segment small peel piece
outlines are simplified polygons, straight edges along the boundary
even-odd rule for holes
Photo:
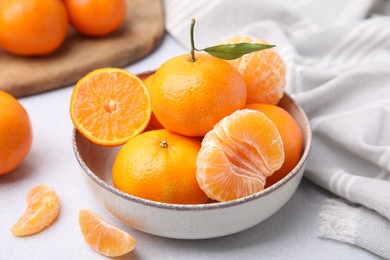
[[[60,209],[60,204],[59,199],[55,191],[51,188],[44,185],[40,185],[33,188],[28,192],[27,199],[27,208],[23,214],[13,226],[12,225],[11,231],[13,235],[18,236],[26,236],[35,234],[41,231],[52,224],[57,217]]]
[[[127,254],[135,248],[136,244],[136,240],[130,235],[124,231],[112,225],[95,213],[91,211],[84,209],[79,210],[79,225],[84,238],[87,244],[100,254],[111,257],[121,256]]]

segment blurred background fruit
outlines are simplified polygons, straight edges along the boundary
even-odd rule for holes
[[[20,165],[30,151],[33,135],[29,117],[26,111],[16,98],[5,92],[0,91],[0,175],[5,174],[10,172]]]
[[[62,0],[65,4],[69,17],[70,23],[75,30],[85,35],[92,36],[104,36],[114,31],[120,27],[124,21],[126,16],[126,0]]]
[[[23,55],[27,56],[34,55],[46,55],[51,53],[58,49],[64,41],[67,35],[68,25],[68,20],[66,10],[64,4],[59,0],[2,0],[0,3],[0,45],[9,52],[18,55]]]

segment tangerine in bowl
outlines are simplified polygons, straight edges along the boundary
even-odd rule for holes
[[[238,198],[230,198],[226,201],[218,202],[211,200],[204,203],[194,204],[179,204],[160,202],[132,195],[115,188],[112,176],[112,169],[117,155],[122,146],[101,146],[90,141],[75,129],[72,134],[73,148],[76,158],[80,166],[83,178],[89,190],[108,212],[131,227],[144,232],[164,237],[183,239],[202,239],[218,237],[236,233],[252,227],[267,219],[280,209],[292,197],[300,182],[305,168],[311,145],[312,135],[308,120],[304,112],[291,96],[285,93],[277,105],[288,112],[296,121],[302,133],[302,153],[298,162],[285,176],[271,185],[267,185],[260,191]]]

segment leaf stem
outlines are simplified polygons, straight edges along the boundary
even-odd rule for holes
[[[195,19],[192,19],[190,28],[190,32],[191,48],[191,56],[190,61],[194,62],[196,61],[195,56],[195,50],[196,50],[194,42],[194,33]]]
[[[159,146],[162,148],[168,148],[168,142],[165,140],[161,140]]]
[[[204,51],[213,56],[219,58],[227,60],[233,60],[238,58],[246,54],[257,51],[268,49],[275,47],[275,45],[264,44],[260,43],[246,43],[246,42],[231,44],[225,44],[213,46],[202,49],[196,49],[194,41],[194,35],[195,19],[193,18],[191,22],[190,29],[190,33],[191,49],[190,53],[191,55],[189,59],[192,63],[196,61],[195,55],[195,51]]]

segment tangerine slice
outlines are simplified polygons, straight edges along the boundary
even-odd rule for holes
[[[79,210],[79,224],[86,243],[99,253],[110,257],[121,256],[131,251],[135,248],[136,244],[136,240],[132,236],[120,229],[112,225],[95,213],[85,209]]]
[[[12,225],[11,231],[13,235],[18,236],[26,236],[35,234],[41,231],[45,228],[51,225],[58,215],[60,208],[60,204],[59,199],[57,195],[53,189],[44,185],[40,185],[33,188],[28,192],[27,199],[28,204],[27,208],[23,214],[13,226]]]
[[[254,110],[245,109],[237,111],[218,122],[213,129],[204,136],[197,160],[197,170],[196,175],[198,183],[202,190],[212,199],[219,201],[227,201],[232,200],[250,195],[264,189],[266,177],[269,176],[282,166],[284,159],[283,143],[280,135],[274,123],[264,113]]]
[[[105,146],[113,146],[122,144],[134,136],[142,132],[148,124],[151,114],[151,109],[149,95],[143,83],[138,77],[123,69],[115,68],[103,68],[91,72],[78,81],[73,90],[70,105],[70,113],[72,121],[78,131],[93,143]]]

